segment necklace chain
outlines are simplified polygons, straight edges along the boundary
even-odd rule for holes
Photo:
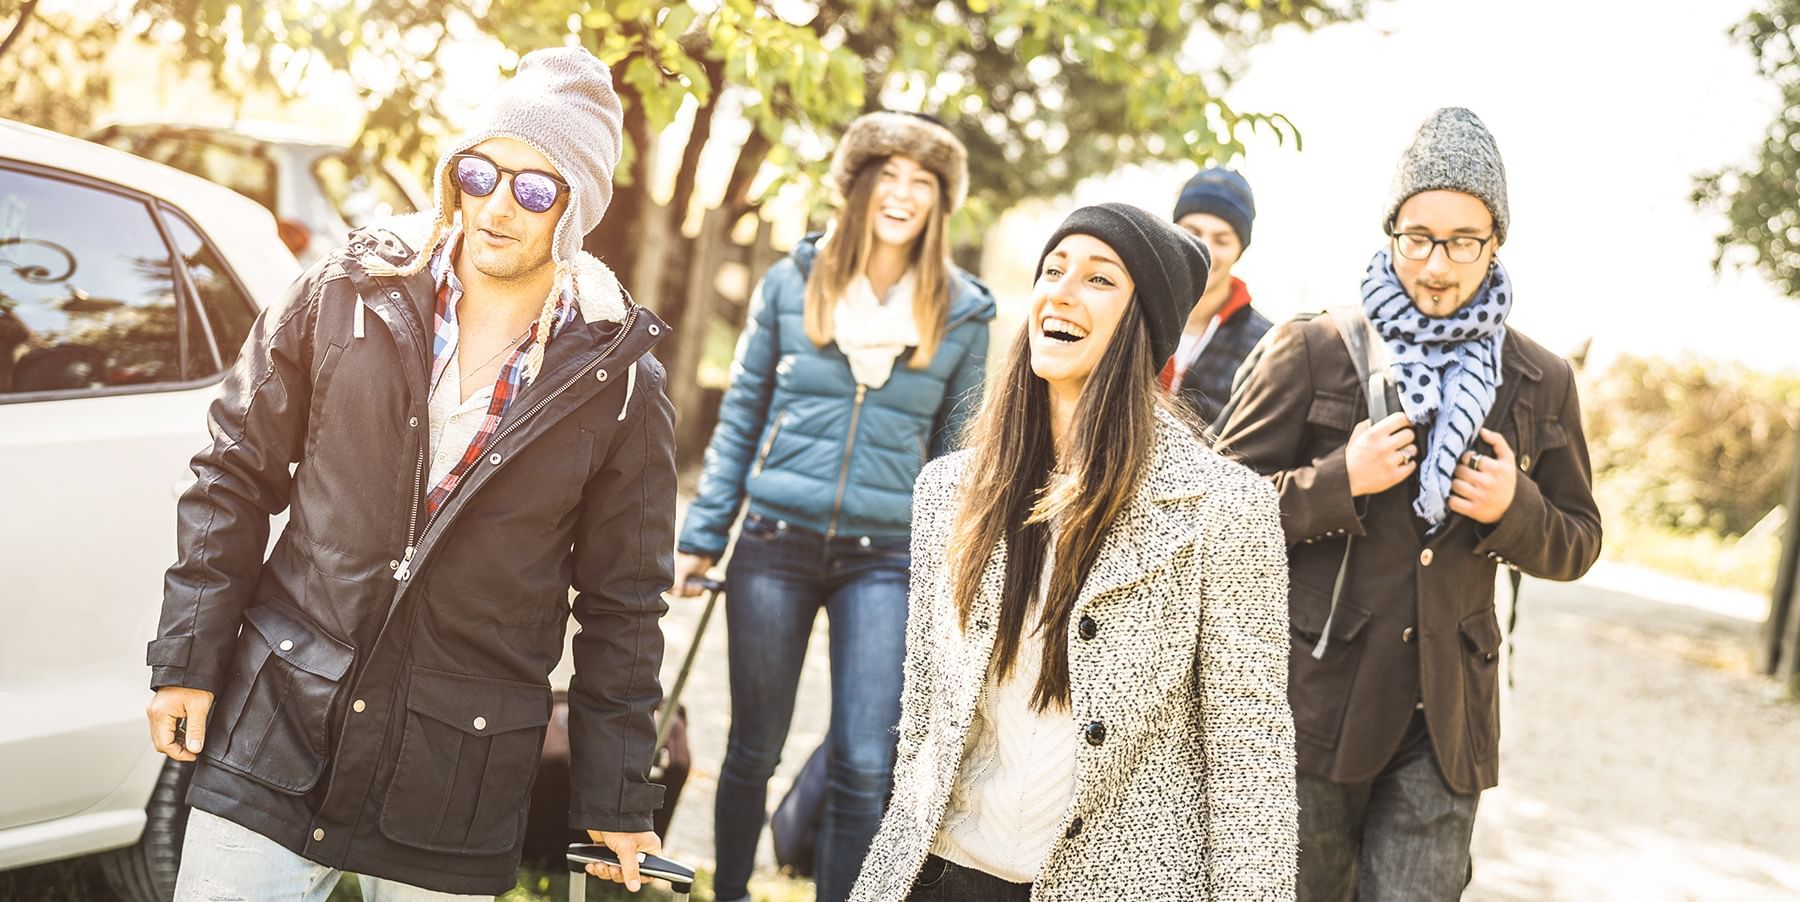
[[[466,374],[462,375],[460,381],[465,382],[470,378],[478,374],[496,359],[507,351],[516,348],[519,343],[531,329],[533,323],[528,323],[524,329],[480,364],[473,368]]]

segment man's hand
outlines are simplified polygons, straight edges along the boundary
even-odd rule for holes
[[[1366,420],[1355,427],[1345,450],[1346,463],[1352,497],[1377,494],[1402,482],[1416,469],[1417,451],[1411,424],[1404,412],[1395,412],[1372,426]]]
[[[175,686],[165,686],[156,691],[147,709],[153,746],[156,750],[177,761],[193,761],[203,748],[208,714],[215,696],[207,691]],[[178,730],[185,731],[185,746],[177,741]]]
[[[1461,514],[1479,523],[1491,525],[1498,522],[1508,509],[1515,496],[1518,470],[1514,453],[1501,434],[1484,428],[1479,435],[1495,449],[1495,456],[1489,457],[1474,451],[1466,452],[1454,471],[1448,507],[1453,512]]]
[[[674,561],[674,580],[670,594],[680,597],[693,597],[701,594],[701,589],[697,581],[705,576],[715,563],[715,559],[711,557],[677,552]]]
[[[617,866],[595,862],[587,865],[587,873],[599,878],[625,884],[631,892],[637,892],[641,886],[639,874],[639,853],[656,853],[662,851],[659,837],[654,832],[630,833],[619,833],[589,830],[588,835],[593,842],[603,844],[615,852],[622,864]]]

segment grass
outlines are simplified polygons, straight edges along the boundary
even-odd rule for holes
[[[1639,523],[1616,513],[1603,510],[1604,538],[1601,556],[1605,559],[1656,570],[1711,585],[1739,589],[1765,595],[1772,591],[1781,548],[1780,532],[1748,537],[1741,541],[1708,532],[1679,532],[1662,526]]]

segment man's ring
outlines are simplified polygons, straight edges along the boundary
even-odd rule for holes
[[[1482,455],[1478,453],[1472,453],[1469,462],[1469,466],[1472,471],[1479,472],[1482,459]]]

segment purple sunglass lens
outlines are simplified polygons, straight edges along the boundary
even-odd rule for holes
[[[493,164],[481,159],[465,157],[458,160],[455,172],[461,190],[472,196],[485,197],[492,193],[497,185],[499,173]]]
[[[558,187],[554,181],[540,173],[524,172],[513,177],[513,193],[520,206],[534,213],[542,213],[547,211],[555,204],[558,194]]]

